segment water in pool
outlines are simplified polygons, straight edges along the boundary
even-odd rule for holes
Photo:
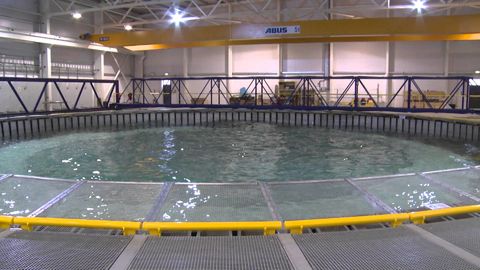
[[[59,135],[46,138],[20,142],[4,142],[0,150],[0,173],[10,173],[72,179],[128,181],[220,182],[309,180],[394,174],[460,167],[475,164],[480,152],[476,146],[433,139],[426,140],[353,131],[303,127],[291,127],[260,123],[229,123],[224,122],[213,127],[168,127],[146,128],[112,131],[92,131]]]

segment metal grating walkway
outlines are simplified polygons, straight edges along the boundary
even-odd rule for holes
[[[241,221],[271,220],[272,218],[269,209],[258,184],[223,184],[219,185],[203,184],[182,184],[176,183],[171,189],[161,208],[156,209],[152,216],[151,220],[158,221]]]
[[[293,236],[296,242],[312,267],[314,269],[443,269],[447,270],[460,269],[479,269],[476,267],[450,253],[446,250],[429,242],[419,238],[417,234],[405,228],[400,227],[395,229],[373,229],[357,231],[334,232],[315,234],[308,234]]]
[[[473,254],[480,257],[480,218],[470,218],[461,220],[448,221],[433,223],[422,225],[420,227],[439,237],[448,241],[459,247],[464,249]]]
[[[480,218],[470,218],[463,220],[435,223],[420,226],[406,225],[394,229],[390,228],[314,233],[292,236],[285,234],[270,236],[253,236],[161,237],[138,235],[131,237],[82,233],[5,231],[0,232],[0,269],[113,269],[117,270],[138,269],[310,269],[480,269],[480,232]],[[432,234],[441,241],[434,240],[424,234]]]
[[[22,231],[17,231],[0,240],[0,269],[108,269],[113,263],[130,241],[131,237],[115,236],[105,236],[99,237],[94,235],[36,232],[30,233]]]
[[[171,270],[176,269],[243,269],[247,270],[254,269],[294,269],[289,261],[280,241],[276,236],[246,236],[243,237],[149,237],[131,264],[129,269],[167,269]]]
[[[480,168],[469,167],[415,174],[410,174],[330,180],[293,181],[261,183],[161,183],[76,181],[29,176],[9,175],[0,180],[1,199],[0,206],[0,215],[12,216],[51,217],[105,220],[197,222],[296,220],[379,214],[433,209],[440,205],[453,207],[476,204],[480,201],[475,191],[480,173]],[[442,177],[463,185],[453,186],[438,177]],[[461,181],[455,177],[450,180],[453,173],[462,175]],[[414,196],[415,193],[428,195]]]

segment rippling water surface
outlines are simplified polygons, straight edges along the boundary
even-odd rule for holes
[[[448,142],[435,139],[424,140],[362,132],[303,127],[289,127],[258,123],[222,123],[212,127],[174,127],[142,128],[119,131],[93,131],[59,135],[46,138],[20,142],[5,142],[0,149],[0,173],[9,173],[75,179],[85,179],[127,181],[166,181],[201,182],[226,181],[230,182],[259,180],[266,181],[305,180],[381,175],[432,170],[459,167],[476,164],[480,154],[476,146],[469,144]]]

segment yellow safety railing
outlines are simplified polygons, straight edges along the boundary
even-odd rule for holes
[[[163,231],[235,231],[239,230],[254,231],[263,231],[264,235],[273,235],[278,230],[282,229],[282,223],[279,221],[253,221],[249,222],[144,222],[141,229],[149,231],[150,234],[160,236]]]
[[[101,229],[116,229],[124,231],[124,235],[134,235],[136,231],[141,229],[141,222],[123,221],[97,220],[72,219],[60,218],[35,217],[13,217],[13,224],[20,225],[22,229],[26,230],[31,231],[34,226],[47,226],[70,227],[88,228]]]
[[[166,231],[263,231],[263,235],[272,235],[282,229],[282,221],[256,221],[234,222],[143,222],[100,220],[92,220],[59,218],[37,217],[22,217],[0,216],[0,228],[8,228],[14,225],[19,225],[22,229],[30,231],[36,226],[72,227],[102,229],[115,229],[122,230],[125,235],[132,235],[141,230],[148,231],[150,235],[155,235],[159,236]],[[396,227],[405,222],[409,221],[415,224],[423,224],[427,218],[431,218],[445,216],[452,216],[471,213],[480,212],[480,204],[478,205],[473,205],[406,213],[345,217],[302,220],[293,220],[283,222],[284,228],[293,234],[302,234],[303,229],[352,225],[359,225],[381,223],[390,223],[392,227]]]
[[[10,228],[13,223],[13,220],[14,218],[10,216],[0,216],[0,228],[6,229]]]
[[[434,210],[430,210],[415,212],[410,213],[410,221],[415,224],[423,224],[427,218],[431,218],[445,216],[452,216],[471,213],[480,212],[480,205],[470,205],[468,206],[464,206],[448,208]]]
[[[409,220],[409,214],[405,213],[400,214],[371,215],[367,216],[344,217],[334,218],[315,219],[307,220],[301,220],[285,221],[285,228],[293,234],[300,234],[304,231],[302,230],[308,228],[331,227],[337,226],[356,225],[368,224],[381,223],[390,223],[392,227],[396,227],[404,222]]]

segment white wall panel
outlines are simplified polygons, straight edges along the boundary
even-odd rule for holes
[[[73,38],[77,38],[81,35],[87,33],[92,33],[94,29],[90,26],[83,24],[79,21],[71,20],[69,17],[68,23],[62,20],[58,20],[52,19],[51,22],[51,28],[50,30],[51,34],[60,36]],[[93,21],[90,14],[84,14],[84,17],[80,18],[81,22],[92,23]]]
[[[93,65],[93,51],[85,49],[81,49],[64,47],[54,46],[52,49],[52,62],[61,63],[77,64],[86,65]]]
[[[12,83],[21,98],[30,112],[34,106],[44,84],[40,83],[18,82],[14,82]],[[20,112],[24,112],[22,107],[20,103],[14,94],[9,85],[5,82],[0,82],[0,113],[11,112],[9,113]],[[41,103],[40,106],[44,106]]]
[[[194,75],[217,74],[221,74],[225,75],[226,72],[225,67],[225,63],[226,59],[225,54],[225,47],[200,47],[198,48],[193,48],[189,49],[188,54],[188,58],[189,62],[188,67],[188,71],[189,75]]]
[[[452,73],[473,74],[475,70],[480,70],[480,41],[459,41],[457,42],[450,42],[450,63],[449,61],[450,72]]]
[[[334,73],[345,73],[368,74],[374,73],[381,74],[385,74],[386,64],[386,43],[382,42],[354,42],[350,43],[333,43],[333,69]]]
[[[240,74],[277,74],[278,72],[279,60],[278,45],[274,44],[268,44],[264,45],[252,45],[234,46],[232,47],[233,55],[233,73]]]
[[[114,58],[111,53],[105,53],[104,62],[105,60],[104,66],[105,64],[105,75],[115,75],[119,69],[119,66],[124,75],[132,77],[133,76],[134,56],[130,55],[115,54],[115,60]],[[116,58],[117,62],[115,61]],[[118,61],[118,66],[117,64]]]
[[[118,63],[123,74],[123,76],[119,74],[116,80],[119,80],[120,91],[121,93],[128,84],[130,80],[133,76],[134,56],[128,55],[115,54],[115,58],[117,59]],[[108,80],[114,80],[119,68],[116,62],[111,53],[105,53],[104,62],[104,70],[105,68],[104,78]],[[110,85],[104,85],[102,88],[102,96],[106,97],[110,89]]]
[[[38,17],[32,14],[28,14],[10,9],[0,9],[0,27],[3,27],[21,31],[38,31],[38,28],[35,22],[38,21]],[[1,0],[0,3],[3,6],[15,9],[22,10],[26,10],[35,12],[38,8],[38,1],[28,0]]]
[[[146,58],[144,64],[144,73],[146,77],[159,77],[164,76],[165,73],[169,73],[170,76],[182,76],[183,72],[183,49],[171,49],[167,50],[163,50],[151,51],[146,52]]]
[[[40,50],[38,49],[40,48],[38,44],[25,43],[21,43],[5,39],[0,39],[0,55],[5,54],[3,55],[16,56],[23,56],[27,58],[37,58]]]
[[[305,44],[287,44],[283,45],[283,71],[293,73],[301,72],[318,73],[323,73],[324,49],[324,44],[320,43],[307,43]]]
[[[72,83],[58,83],[59,87],[69,106],[73,108],[76,100],[81,89],[82,83]],[[95,105],[97,105],[96,99],[92,89],[90,85],[86,84],[78,103],[77,108],[90,108]],[[62,99],[56,88],[52,84],[52,100],[56,102],[62,102]],[[97,92],[102,99],[101,91],[101,87],[97,84],[95,87]],[[60,109],[59,105],[54,105],[54,109]],[[91,79],[91,77],[82,77],[85,79]]]
[[[445,59],[444,54],[445,42],[397,42],[394,46],[394,72],[398,74],[400,73],[409,74],[419,73],[422,74],[443,74],[444,70],[444,63]]]

